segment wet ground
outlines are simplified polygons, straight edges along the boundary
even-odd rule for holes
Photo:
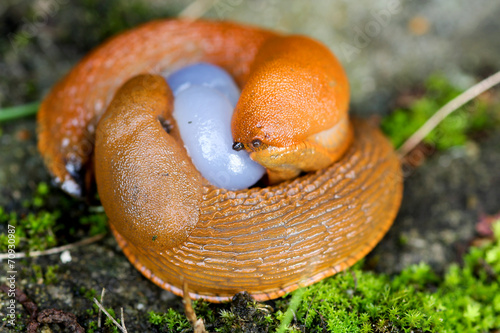
[[[322,40],[336,53],[344,64],[351,81],[354,112],[365,115],[388,113],[398,96],[419,86],[430,73],[440,72],[461,87],[468,87],[479,78],[492,73],[500,67],[500,41],[497,36],[500,31],[500,2],[483,0],[472,3],[467,1],[322,1],[314,2],[274,0],[238,1],[221,0],[205,15],[212,18],[242,21],[287,32],[305,34]],[[423,165],[409,172],[405,179],[405,189],[402,207],[393,227],[366,261],[377,270],[394,274],[410,263],[427,262],[440,272],[451,261],[460,261],[461,254],[475,235],[475,226],[481,215],[499,213],[500,207],[500,132],[466,144],[468,145],[430,156]],[[39,100],[61,76],[91,48],[116,31],[152,18],[174,16],[191,2],[176,1],[167,6],[160,1],[138,1],[122,6],[116,2],[54,0],[50,1],[5,1],[0,6],[0,106],[16,105]],[[95,319],[86,312],[92,305],[85,291],[107,289],[106,307],[124,308],[127,325],[130,331],[145,332],[152,329],[147,320],[147,311],[163,311],[170,306],[181,308],[179,299],[148,281],[127,262],[111,235],[103,240],[85,247],[71,250],[71,262],[62,264],[59,254],[19,261],[22,268],[17,284],[42,308],[54,307],[75,313],[82,324]],[[49,177],[36,150],[35,118],[28,118],[0,125],[0,205],[8,210],[18,210],[25,199],[30,198],[40,181],[48,181]],[[47,266],[59,264],[57,284],[37,284],[29,268],[35,265]],[[6,297],[2,294],[0,298],[5,303]],[[58,193],[52,201],[57,203]],[[24,316],[20,306],[17,311]]]

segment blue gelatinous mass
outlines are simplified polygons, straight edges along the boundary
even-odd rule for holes
[[[205,63],[198,63],[183,68],[171,74],[167,77],[167,81],[175,96],[182,91],[192,86],[196,85],[209,87],[217,90],[226,96],[229,100],[232,106],[235,107],[239,97],[240,93],[239,89],[231,76],[223,69],[217,66]]]
[[[207,180],[215,186],[231,190],[237,190],[247,188],[256,183],[266,171],[262,166],[250,159],[248,153],[244,151],[236,151],[232,149],[233,140],[231,130],[231,118],[233,113],[235,102],[230,101],[227,91],[233,91],[226,86],[233,85],[237,92],[236,101],[239,96],[239,91],[231,77],[221,69],[211,65],[202,65],[216,68],[210,71],[210,77],[205,69],[200,71],[201,78],[195,75],[201,65],[195,65],[186,67],[171,75],[167,80],[170,84],[170,78],[174,77],[175,86],[171,89],[175,92],[173,116],[176,120],[182,139],[194,165]],[[203,83],[208,81],[217,83],[216,87]],[[225,75],[217,76],[219,72]]]

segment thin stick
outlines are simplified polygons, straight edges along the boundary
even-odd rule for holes
[[[37,113],[41,102],[34,102],[32,103],[16,106],[0,109],[0,123],[24,117],[33,115]]]
[[[121,322],[125,333],[126,331],[127,333],[127,330],[125,324],[124,315],[123,308],[120,308],[121,312]]]
[[[93,298],[94,302],[105,314],[108,318],[112,320],[116,327],[120,329],[123,333],[127,333],[127,330],[114,319],[106,310],[99,301],[95,298]]]
[[[185,313],[188,320],[192,326],[193,328],[194,333],[207,333],[207,332],[204,325],[203,319],[197,319],[196,313],[195,312],[192,306],[192,302],[189,296],[188,284],[184,280],[183,285],[183,300]]]
[[[492,87],[500,83],[500,71],[483,80],[473,86],[446,104],[435,113],[432,117],[427,120],[425,124],[418,129],[398,150],[398,154],[400,158],[404,157],[407,154],[427,136],[443,119],[466,103]]]
[[[181,18],[195,20],[201,17],[207,12],[209,11],[211,7],[215,5],[219,0],[196,0],[188,6],[178,14],[178,17]]]
[[[98,328],[101,328],[101,308],[99,308],[98,315]],[[101,297],[100,301],[101,301],[102,304],[103,302],[103,301],[105,293],[105,288],[102,288]]]
[[[13,254],[4,253],[0,254],[0,260],[7,259],[15,259],[29,257],[37,257],[45,255],[55,254],[81,246],[90,244],[98,241],[102,239],[106,234],[99,234],[92,237],[84,239],[80,241],[62,246],[58,247],[51,248],[47,250],[41,251],[37,251],[29,252],[28,254],[21,252]]]

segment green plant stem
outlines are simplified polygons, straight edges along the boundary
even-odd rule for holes
[[[32,103],[16,106],[0,109],[0,123],[9,121],[37,114],[41,102],[34,102]]]
[[[294,318],[297,309],[302,301],[302,297],[306,289],[304,288],[300,288],[293,293],[289,306],[285,313],[283,318],[281,321],[280,325],[277,330],[276,333],[285,333],[289,325]]]

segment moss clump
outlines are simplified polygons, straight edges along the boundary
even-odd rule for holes
[[[57,229],[56,222],[60,215],[60,211],[48,212],[44,211],[36,213],[30,213],[24,216],[19,216],[15,212],[7,213],[0,206],[0,224],[8,224],[15,227],[15,240],[14,244],[17,252],[25,250],[33,251],[38,250],[44,250],[54,246],[58,243],[55,236],[55,232]],[[7,233],[2,233],[0,236],[0,249],[2,252],[6,252],[8,248],[8,238]]]
[[[350,270],[307,288],[303,295],[301,303],[297,310],[298,327],[305,327],[308,332],[319,332],[325,328],[332,332],[412,332],[420,331],[443,332],[485,332],[500,328],[500,241],[500,222],[495,225],[495,240],[482,247],[471,248],[470,252],[465,256],[463,268],[452,263],[443,278],[437,277],[426,264],[410,266],[392,279],[385,274],[378,275],[372,272],[363,272],[358,265]]]
[[[46,198],[49,194],[49,188],[47,184],[42,182],[38,185],[36,190],[32,199],[24,202],[23,206],[33,212],[20,215],[15,212],[8,213],[0,206],[0,225],[9,225],[9,230],[15,228],[14,244],[17,252],[27,250],[33,251],[36,250],[44,250],[56,245],[57,241],[54,232],[63,227],[56,225],[57,220],[61,215],[60,211],[48,212],[40,209],[45,203]],[[0,251],[5,252],[8,248],[8,237],[7,232],[0,234]]]
[[[273,310],[271,306],[263,303],[256,303],[247,293],[242,293],[235,296],[232,303],[220,304],[211,304],[204,301],[194,301],[193,306],[198,318],[203,318],[207,331],[212,332],[230,333],[231,332],[268,332],[273,331],[279,323],[278,319],[272,315]],[[160,332],[178,333],[183,332],[190,331],[190,325],[182,311],[169,308],[166,313],[149,312],[149,321],[153,327],[158,328]]]
[[[55,284],[58,282],[57,273],[59,269],[59,265],[51,265],[44,267],[33,263],[30,267],[32,272],[32,278],[34,283],[47,285],[51,284]]]
[[[91,214],[82,216],[79,220],[80,224],[84,225],[89,226],[89,233],[88,231],[89,236],[94,236],[100,234],[107,233],[107,223],[108,219],[104,211],[95,211]]]
[[[166,327],[171,332],[180,332],[189,328],[190,325],[186,317],[178,312],[170,308],[166,313],[158,313],[153,311],[149,312],[149,322],[155,326],[159,326]]]
[[[23,252],[42,251],[71,240],[68,234],[77,238],[87,235],[93,236],[107,232],[107,218],[103,210],[94,208],[86,209],[75,209],[81,203],[68,199],[59,201],[58,209],[52,209],[48,208],[51,197],[55,197],[53,189],[47,183],[41,182],[31,198],[23,202],[23,212],[8,212],[0,206],[0,252],[7,252],[9,243],[8,230],[14,230],[14,240],[15,252]],[[73,220],[79,222],[72,225]]]
[[[411,265],[396,276],[392,277],[385,274],[363,271],[361,262],[348,270],[308,287],[294,292],[292,296],[265,304],[248,301],[244,302],[238,301],[229,304],[217,305],[200,302],[195,302],[195,310],[199,316],[205,318],[207,329],[218,332],[253,332],[252,325],[241,326],[246,314],[253,311],[251,324],[259,331],[300,332],[471,332],[490,332],[500,329],[500,220],[494,226],[495,239],[488,241],[480,247],[473,247],[465,257],[463,266],[451,263],[444,276],[437,276],[427,264]],[[189,327],[186,317],[172,308],[166,313],[149,312],[149,322],[163,332],[180,332]]]
[[[434,75],[429,78],[425,84],[425,92],[423,96],[410,103],[409,107],[404,109],[397,109],[390,115],[384,118],[381,125],[384,132],[389,136],[395,147],[399,147],[407,139],[419,128],[439,109],[448,102],[463,92],[448,80],[440,75]],[[453,146],[462,145],[467,141],[469,135],[476,132],[490,129],[500,124],[500,119],[491,102],[486,98],[476,98],[469,104],[455,111],[442,121],[440,125],[429,134],[424,140],[425,143],[432,144],[438,149],[442,150],[447,149]]]

